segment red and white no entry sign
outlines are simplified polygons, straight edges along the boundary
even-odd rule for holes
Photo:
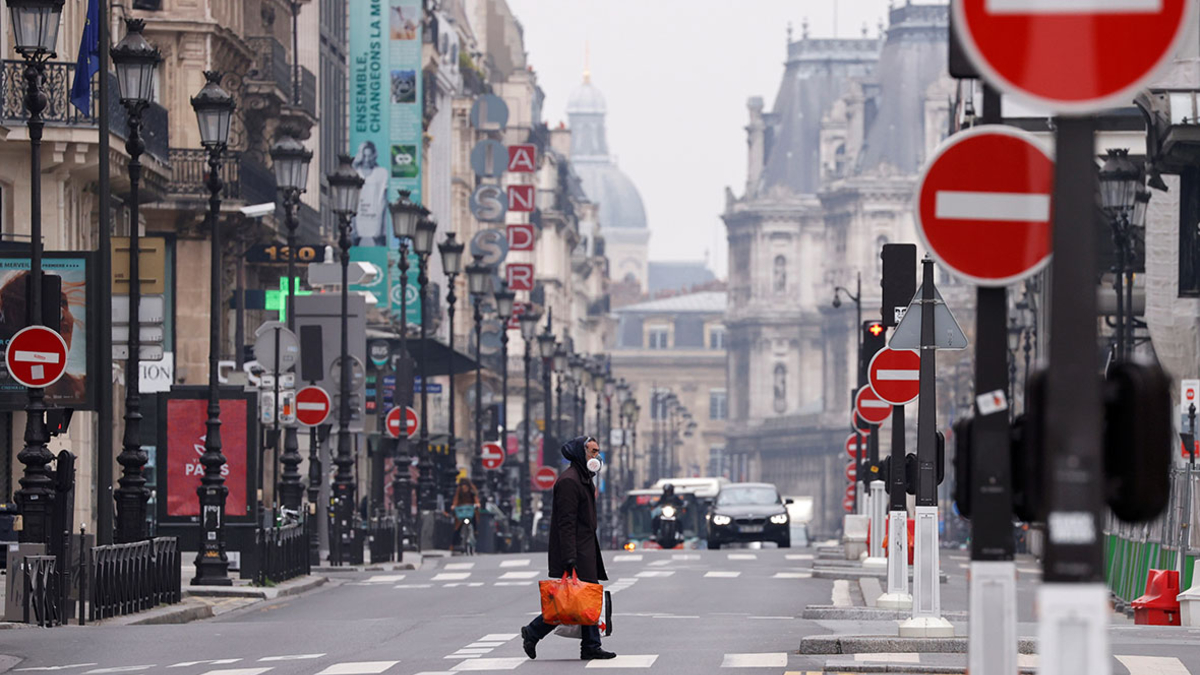
[[[952,10],[963,48],[976,67],[991,84],[1030,103],[1062,113],[1087,113],[1130,104],[1138,90],[1172,57],[1189,27],[1195,23],[1192,0],[953,0]]]
[[[847,439],[844,445],[848,457],[852,459],[858,459],[860,450],[865,450],[866,446],[866,437],[863,435],[863,441],[860,445],[859,440],[860,435],[856,434],[850,434]]]
[[[1051,221],[1054,162],[1031,134],[1009,127],[987,124],[949,137],[938,149],[920,176],[914,208],[918,235],[936,260],[957,274],[981,286],[1006,286],[1042,270],[1051,255]]]
[[[906,405],[915,401],[919,393],[920,357],[916,350],[896,350],[889,348],[883,348],[873,357],[868,368],[869,383],[877,396],[884,401],[893,405]]]
[[[542,466],[537,469],[532,478],[533,485],[536,489],[545,491],[553,488],[558,473],[552,468],[548,466]]]
[[[866,385],[859,390],[855,398],[855,411],[862,419],[871,424],[878,425],[885,421],[891,414],[891,404],[880,399],[870,385]]]
[[[7,345],[5,359],[10,376],[21,385],[32,388],[45,388],[58,381],[65,372],[68,349],[64,339],[56,332],[44,326],[29,326],[15,333]]]
[[[848,481],[853,482],[856,478],[857,466],[857,462],[853,462],[846,463],[845,471],[845,475]]]
[[[505,454],[502,446],[497,442],[488,442],[483,444],[481,454],[483,467],[488,470],[494,470],[501,467],[505,458]]]
[[[853,512],[855,505],[855,499],[851,496],[847,496],[849,497],[845,497],[842,503],[844,511],[848,512]]]
[[[303,388],[296,393],[296,419],[302,425],[310,427],[317,426],[325,422],[331,411],[331,399],[329,395],[323,388],[316,386],[308,386]]]
[[[394,438],[411,438],[416,434],[418,427],[418,419],[415,410],[410,407],[396,407],[389,410],[385,418],[385,427],[388,435]]]

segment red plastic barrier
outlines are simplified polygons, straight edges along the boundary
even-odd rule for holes
[[[1174,570],[1165,570],[1151,569],[1148,573],[1145,594],[1131,603],[1135,614],[1135,625],[1161,625],[1180,626],[1180,604],[1177,598],[1180,591],[1179,573]]]

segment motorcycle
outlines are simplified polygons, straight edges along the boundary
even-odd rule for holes
[[[658,520],[658,529],[657,542],[662,549],[672,549],[683,543],[679,535],[679,524],[677,520],[677,510],[675,506],[667,505],[662,507]]]

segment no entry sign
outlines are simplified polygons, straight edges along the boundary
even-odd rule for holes
[[[858,441],[859,435],[855,434],[850,434],[847,439],[844,445],[847,454],[849,458],[857,460],[859,457],[860,450],[865,450],[866,440],[865,435],[863,438],[863,443],[860,445]]]
[[[852,461],[846,464],[845,471],[845,475],[848,481],[852,482],[856,479],[857,471],[857,463]]]
[[[61,335],[49,328],[42,326],[29,326],[15,333],[7,345],[5,359],[10,376],[21,385],[31,388],[45,388],[58,381],[65,372],[68,352],[67,345]]]
[[[403,437],[411,439],[416,432],[418,427],[417,414],[411,407],[395,407],[388,412],[385,418],[385,427],[389,436],[393,438],[400,438],[403,430]]]
[[[1007,286],[1043,269],[1051,255],[1051,197],[1053,190],[1054,162],[1030,133],[998,125],[984,125],[952,136],[939,147],[919,178],[915,208],[916,227],[922,242],[942,266],[981,286]]]
[[[541,466],[535,473],[532,478],[533,485],[536,489],[545,491],[553,488],[557,475],[556,471],[552,468],[548,466]]]
[[[296,419],[302,425],[310,427],[317,426],[325,422],[331,411],[331,399],[329,395],[323,388],[316,386],[307,386],[296,393]]]
[[[920,357],[916,351],[885,348],[877,353],[872,359],[868,368],[869,384],[879,398],[892,405],[906,405],[915,401],[919,393]]]
[[[852,496],[848,496],[844,498],[842,503],[844,511],[848,513],[853,512],[855,505],[855,501]]]
[[[1192,0],[953,0],[952,12],[965,52],[986,79],[1006,93],[1061,113],[1087,113],[1130,104],[1138,90],[1172,57],[1190,25],[1195,23]]]
[[[855,398],[855,411],[862,419],[871,424],[878,425],[885,421],[891,414],[891,404],[879,398],[869,384],[860,389]]]
[[[504,462],[505,454],[501,445],[497,442],[488,442],[483,444],[481,454],[483,467],[488,470],[494,470],[500,468]]]

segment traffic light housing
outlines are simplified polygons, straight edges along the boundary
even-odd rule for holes
[[[869,363],[876,353],[883,349],[886,345],[886,327],[882,321],[872,320],[863,322],[862,329],[862,343],[860,371],[865,377]]]
[[[953,490],[953,497],[959,513],[964,519],[971,519],[971,451],[973,424],[973,417],[963,417],[954,423],[952,427],[955,441],[955,451],[954,464],[955,480]]]
[[[1170,495],[1170,468],[1173,447],[1171,385],[1169,376],[1156,364],[1147,365],[1124,362],[1110,368],[1105,388],[1105,404],[1106,430],[1104,448],[1105,498],[1116,517],[1127,522],[1143,522],[1155,518],[1167,507]]]
[[[899,322],[900,310],[906,309],[916,293],[917,253],[916,244],[884,244],[880,253],[882,261],[882,301],[881,314],[885,327],[895,327]]]

